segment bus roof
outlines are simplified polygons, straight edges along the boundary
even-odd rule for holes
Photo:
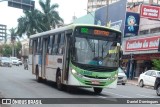
[[[58,28],[43,32],[35,34],[30,36],[30,39],[40,37],[45,35],[52,34],[58,32],[64,31],[67,30],[71,30],[72,28],[72,31],[75,27],[80,26],[84,26],[88,27],[86,26],[91,27],[96,27],[101,28],[110,29],[114,31],[120,32],[120,30],[115,29],[104,26],[95,25],[89,24],[72,24],[68,25]]]

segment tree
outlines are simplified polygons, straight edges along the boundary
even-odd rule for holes
[[[51,6],[51,0],[39,0],[39,3],[42,9],[43,24],[44,24],[46,29],[44,30],[46,31],[52,29],[50,28],[55,28],[57,24],[58,25],[60,24],[63,23],[63,19],[59,16],[59,13],[55,10],[60,6],[57,4],[52,4]]]
[[[154,69],[155,69],[160,71],[160,60],[158,59],[154,59],[153,61],[152,59],[152,63],[154,67]]]
[[[18,28],[17,32],[20,37],[22,37],[23,34],[26,34],[29,38],[29,36],[34,34],[37,33],[49,30],[56,27],[56,25],[58,25],[62,23],[63,23],[63,19],[59,16],[59,14],[55,9],[59,8],[58,7],[58,4],[55,4],[51,5],[51,0],[39,0],[39,3],[42,9],[42,11],[40,11],[37,9],[36,9],[29,11],[22,11],[24,12],[24,16],[21,16],[18,20]]]
[[[11,56],[12,52],[11,46],[7,44],[5,44],[1,46],[0,51],[3,56]]]
[[[15,40],[17,35],[16,28],[11,27],[13,28],[9,29],[11,37],[11,42],[13,43]]]
[[[40,29],[44,27],[41,26],[44,26],[40,23],[42,23],[42,15],[39,10],[35,9],[31,11],[24,11],[22,12],[26,15],[20,17],[19,19],[18,17],[18,28],[17,32],[21,38],[22,36],[22,35],[26,33],[27,36],[29,37],[29,36],[34,34],[38,32],[42,32],[44,30]]]
[[[14,52],[15,48],[14,46],[17,34],[16,29],[17,28],[12,28],[8,31],[10,31],[11,38],[12,48],[12,56],[14,56]]]

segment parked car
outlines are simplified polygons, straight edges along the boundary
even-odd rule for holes
[[[119,67],[118,70],[118,82],[116,83],[120,84],[119,83],[123,85],[125,85],[127,81],[127,77],[124,71]]]
[[[22,63],[21,59],[18,59],[19,65],[22,65]]]
[[[17,57],[10,57],[10,58],[12,61],[12,65],[20,66],[18,65],[20,65]]]
[[[1,57],[0,60],[0,66],[5,66],[12,67],[12,60],[11,62],[10,58],[6,57]]]
[[[156,70],[147,70],[147,71],[141,74],[140,75],[138,81],[140,87],[142,87],[146,85],[147,86],[153,86],[154,87],[156,79],[156,78],[160,76],[160,71]]]

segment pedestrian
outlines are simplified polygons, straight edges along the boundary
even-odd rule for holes
[[[24,64],[24,69],[28,70],[28,61],[29,60],[25,59]]]

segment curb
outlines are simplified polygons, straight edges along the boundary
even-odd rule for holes
[[[127,82],[127,84],[131,84],[132,85],[138,86],[138,83]]]
[[[125,83],[133,85],[138,86],[138,80],[127,80],[127,82]]]
[[[138,83],[127,82],[127,84],[134,85],[139,87]],[[153,87],[149,86],[143,86],[145,87],[141,87],[141,88],[154,89]]]

